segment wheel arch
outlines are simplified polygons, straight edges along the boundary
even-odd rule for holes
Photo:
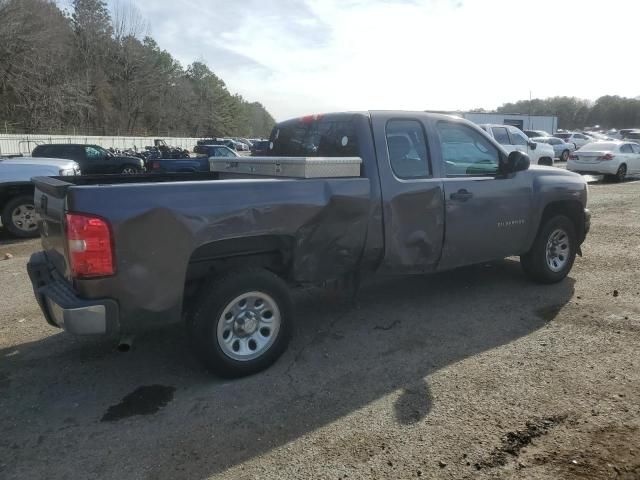
[[[185,279],[185,286],[183,304],[183,310],[186,310],[187,301],[197,294],[204,283],[214,275],[218,275],[231,270],[263,268],[290,282],[293,258],[294,242],[293,237],[282,235],[259,235],[250,237],[236,238],[209,242],[199,246],[192,253],[189,259]]]
[[[583,242],[586,235],[585,228],[584,208],[582,204],[579,200],[567,200],[569,199],[550,202],[544,207],[536,232],[536,236],[544,224],[548,219],[556,215],[563,215],[569,218],[574,225],[579,245]]]
[[[4,184],[0,186],[0,213],[4,207],[9,200],[17,196],[24,195],[33,195],[35,190],[34,184],[30,182],[11,182],[13,183]]]

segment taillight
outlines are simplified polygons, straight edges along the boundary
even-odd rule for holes
[[[156,161],[153,161],[151,165],[153,170],[160,169],[160,162]]]
[[[88,278],[112,275],[114,271],[111,231],[108,223],[101,218],[84,214],[66,213],[66,231],[72,276],[78,278]]]
[[[608,153],[603,156],[599,157],[600,160],[610,160],[614,159],[615,156],[610,153]]]
[[[573,160],[577,160],[578,159],[578,155],[574,154],[570,154],[569,158]]]

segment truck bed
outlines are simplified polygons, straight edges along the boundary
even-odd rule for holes
[[[249,178],[223,178],[214,173],[198,175],[190,174],[66,177],[34,177],[36,206],[42,218],[42,241],[47,259],[60,276],[71,282],[65,234],[65,212],[89,213],[107,220],[112,231],[116,272],[112,277],[73,280],[74,286],[82,298],[93,299],[107,297],[119,298],[122,317],[135,318],[140,328],[163,321],[170,323],[180,320],[184,288],[194,264],[206,269],[219,256],[232,257],[236,249],[258,253],[287,251],[287,258],[282,258],[291,281],[314,283],[339,277],[355,270],[361,259],[371,218],[370,182],[368,178],[304,179],[255,177]],[[128,330],[127,325],[120,325],[119,330]]]

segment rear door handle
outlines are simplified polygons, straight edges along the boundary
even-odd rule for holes
[[[473,194],[465,189],[461,189],[457,191],[459,192],[452,193],[450,196],[451,201],[452,200],[464,202],[468,200],[473,197]]]

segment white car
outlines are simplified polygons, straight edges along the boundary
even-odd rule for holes
[[[77,175],[81,174],[79,165],[73,160],[42,158],[22,157],[8,158],[0,157],[0,209],[2,226],[14,236],[24,238],[38,236],[37,224],[38,218],[35,212],[34,195],[34,188],[31,178],[38,176],[64,176]]]
[[[581,133],[577,132],[563,132],[561,133],[555,133],[554,136],[562,139],[568,143],[573,143],[577,149],[582,147],[589,143],[593,142],[593,139]]]
[[[635,175],[640,174],[640,144],[630,142],[618,141],[611,141],[609,142],[596,142],[588,144],[574,152],[570,157],[567,163],[567,169],[578,173],[589,174],[603,174],[608,178],[619,182],[624,180],[627,175]]]
[[[538,143],[530,140],[521,130],[514,126],[497,124],[481,124],[480,127],[490,136],[503,146],[506,151],[510,153],[511,151],[518,150],[528,155],[530,159],[531,164],[535,164],[553,166],[553,159],[555,155],[553,147],[545,143]]]

